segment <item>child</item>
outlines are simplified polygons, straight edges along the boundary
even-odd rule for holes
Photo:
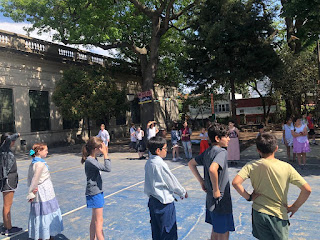
[[[178,159],[180,160],[181,158],[179,156],[179,146],[178,142],[180,141],[180,135],[178,130],[177,129],[177,124],[174,124],[171,131],[171,135],[172,149],[172,161],[176,161]]]
[[[101,138],[105,145],[108,147],[108,143],[110,142],[110,136],[108,132],[105,128],[105,124],[101,124],[99,133],[98,133],[97,137]]]
[[[208,133],[207,133],[205,128],[203,128],[201,129],[200,138],[201,139],[200,146],[200,153],[198,154],[202,154],[208,147],[209,149],[208,138]]]
[[[130,133],[130,141],[129,148],[134,150],[136,147],[136,141],[137,141],[135,133],[136,133],[136,131],[135,124],[133,123],[131,124]]]
[[[32,161],[29,167],[28,174],[28,183],[29,189],[27,199],[31,204],[28,227],[29,233],[29,237],[36,240],[41,239],[53,239],[53,237],[63,231],[63,225],[61,213],[58,202],[56,198],[50,175],[48,164],[43,159],[48,155],[48,146],[44,143],[35,143],[30,151],[30,156],[32,157]]]
[[[159,132],[158,128],[155,127],[157,126],[155,126],[157,122],[155,121],[149,121],[147,125],[147,138],[148,140],[153,137],[155,137],[158,132]]]
[[[240,159],[240,149],[239,138],[240,134],[239,130],[235,127],[235,122],[231,120],[230,122],[229,120],[228,129],[229,127],[228,134],[230,139],[227,150],[228,154],[228,160],[232,161],[231,162],[231,164],[238,164],[234,161],[239,161]]]
[[[191,139],[192,131],[188,126],[188,124],[186,120],[183,124],[183,127],[180,131],[181,139],[185,154],[186,159],[188,160],[192,159],[192,146]]]
[[[253,236],[259,239],[279,239],[288,240],[288,227],[289,229],[288,213],[291,212],[290,218],[297,211],[308,198],[312,190],[309,185],[290,164],[274,158],[275,153],[278,149],[277,143],[277,139],[273,134],[267,133],[263,133],[256,142],[258,152],[262,155],[262,159],[249,162],[237,174],[232,183],[237,192],[248,201],[253,201],[252,210],[252,229]],[[288,205],[287,196],[290,182],[301,189],[300,195],[292,205]],[[249,177],[253,188],[253,193],[249,194],[244,188],[242,184]]]
[[[261,123],[259,126],[258,124],[257,130],[258,128],[258,133],[256,137],[257,139],[263,132],[264,134],[264,127]]]
[[[305,164],[306,164],[306,153],[311,151],[310,150],[310,149],[308,137],[307,126],[302,124],[300,118],[295,118],[294,121],[294,127],[291,131],[293,138],[293,153],[297,153],[298,163],[300,168],[303,169]],[[302,160],[302,165],[301,162],[301,158]]]
[[[102,188],[102,181],[100,171],[111,172],[111,162],[108,156],[108,150],[105,144],[100,138],[96,137],[91,137],[87,143],[83,146],[82,151],[82,155],[81,164],[85,163],[85,172],[87,179],[86,193],[87,208],[92,208],[92,216],[90,226],[90,239],[104,240],[103,225],[103,212],[104,198]],[[104,164],[99,163],[96,157],[101,153],[102,153],[104,157]]]
[[[145,159],[144,153],[146,149],[145,144],[143,139],[144,135],[144,131],[140,128],[142,127],[138,127],[136,132],[137,144],[136,146],[137,148],[139,159]]]
[[[23,228],[13,227],[11,221],[11,208],[13,201],[14,194],[18,184],[18,180],[17,165],[15,157],[10,148],[14,146],[16,139],[21,135],[18,132],[12,135],[6,134],[1,135],[1,144],[0,151],[1,155],[0,180],[0,185],[1,191],[3,195],[3,228],[1,232],[2,235],[10,236],[22,230]]]
[[[229,174],[228,175],[227,151],[223,148],[228,146],[229,140],[227,129],[219,124],[215,123],[209,127],[208,132],[209,139],[213,145],[200,155],[188,162],[189,167],[196,178],[199,182],[203,190],[207,193],[206,200],[206,222],[212,225],[211,240],[222,239],[229,239],[229,231],[235,231],[232,210],[232,204],[230,191]],[[198,165],[204,165],[204,180],[201,176],[197,168]]]
[[[283,132],[283,136],[282,139],[284,144],[285,144],[287,151],[287,158],[290,162],[291,161],[290,156],[290,150],[293,145],[293,137],[291,131],[292,130],[294,129],[291,117],[288,117],[285,122],[285,123],[282,128]],[[294,162],[296,153],[293,153],[293,160]]]
[[[307,126],[309,130],[309,133],[308,133],[310,140],[312,137],[312,144],[317,145],[318,145],[315,140],[314,120],[312,116],[312,113],[310,113],[309,112],[308,117],[306,117],[307,122]]]
[[[174,202],[175,200],[174,193],[178,195],[181,199],[189,197],[186,190],[182,187],[176,178],[171,172],[167,164],[163,160],[167,154],[167,144],[165,139],[159,136],[157,136],[148,140],[148,148],[151,153],[151,157],[147,161],[145,165],[145,177],[144,192],[149,198],[148,204],[151,220],[152,240],[161,240],[165,239],[176,240],[178,239],[177,233],[176,214]]]

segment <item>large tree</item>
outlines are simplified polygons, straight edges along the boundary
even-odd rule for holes
[[[89,119],[96,120],[103,120],[106,125],[112,117],[124,116],[128,109],[128,105],[126,101],[126,88],[119,89],[116,83],[109,75],[105,69],[87,68],[74,67],[64,72],[62,78],[57,83],[53,95],[53,100],[60,112],[63,118],[67,120],[77,120],[84,119],[87,123],[88,127],[90,127]],[[89,129],[89,135],[90,133],[90,128]]]
[[[169,29],[177,29],[185,27],[188,18],[192,15],[192,11],[202,0],[101,0],[97,1],[79,0],[45,0],[41,1],[35,0],[2,0],[2,11],[16,21],[29,21],[34,25],[28,30],[33,30],[37,28],[40,34],[49,30],[55,30],[54,39],[58,40],[66,44],[89,44],[106,50],[113,49],[120,49],[125,57],[128,54],[134,54],[140,63],[142,75],[142,91],[154,90],[154,81],[158,67],[159,59],[159,48],[162,40]],[[142,118],[144,125],[150,120],[154,118],[154,104],[142,104]]]
[[[187,55],[182,65],[190,84],[199,88],[206,88],[215,84],[222,85],[232,93],[232,115],[234,119],[236,115],[235,98],[235,94],[236,84],[240,85],[254,79],[259,79],[268,74],[276,67],[279,61],[273,47],[272,42],[276,32],[272,26],[273,12],[266,9],[264,1],[259,0],[241,1],[226,0],[222,1],[208,0],[202,7],[192,26],[194,31],[187,35]]]

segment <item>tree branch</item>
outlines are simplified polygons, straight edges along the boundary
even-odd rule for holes
[[[177,27],[172,24],[168,27],[171,28],[178,30],[176,31],[182,32],[190,28],[192,26],[187,26],[181,29]]]
[[[140,2],[141,1],[135,0],[129,0],[139,11],[145,14],[150,18],[152,18],[154,15],[154,11],[150,9]]]
[[[170,19],[171,20],[175,20],[177,19],[186,12],[193,8],[195,6],[203,0],[195,0],[195,1],[187,6],[183,9],[177,13],[172,15]]]

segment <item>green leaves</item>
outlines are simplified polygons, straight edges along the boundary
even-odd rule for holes
[[[85,118],[89,117],[91,119],[108,119],[112,116],[119,116],[124,115],[129,106],[126,101],[126,97],[125,88],[119,89],[114,80],[110,78],[107,72],[103,69],[84,68],[79,70],[74,68],[64,72],[63,78],[57,83],[53,96],[53,100],[63,117],[68,120]]]

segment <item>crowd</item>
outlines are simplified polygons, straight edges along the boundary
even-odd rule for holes
[[[260,158],[247,163],[237,174],[231,183],[237,192],[248,201],[253,201],[252,208],[252,234],[258,239],[288,239],[288,230],[289,226],[288,213],[294,214],[308,198],[311,192],[310,186],[303,178],[289,163],[276,159],[274,155],[278,149],[277,139],[272,133],[265,133],[262,125],[259,129],[256,141],[256,145]],[[206,129],[202,127],[200,135],[200,152],[193,158],[191,140],[192,130],[185,121],[181,130],[176,123],[171,130],[171,137],[173,161],[181,159],[179,153],[179,142],[181,141],[189,168],[199,183],[202,190],[206,192],[206,216],[205,221],[212,226],[211,240],[228,239],[230,231],[235,231],[228,168],[228,160],[234,165],[240,158],[239,140],[240,132],[235,126],[234,122],[230,121],[227,127],[217,123],[212,124]],[[183,199],[189,197],[186,190],[172,173],[163,159],[167,156],[168,146],[166,139],[166,131],[156,128],[156,121],[150,121],[147,125],[147,147],[144,141],[144,131],[133,124],[130,129],[130,147],[137,151],[140,159],[145,159],[144,152],[148,148],[149,156],[145,166],[145,179],[144,192],[149,198],[148,206],[150,214],[150,220],[153,240],[178,239],[175,207],[174,203],[176,195]],[[44,159],[48,153],[48,146],[44,143],[35,143],[29,153],[31,160],[28,172],[28,182],[29,190],[27,194],[27,199],[30,204],[30,208],[28,228],[29,237],[33,239],[52,239],[63,230],[63,225],[61,213],[50,176],[49,167]],[[88,208],[92,208],[92,214],[90,226],[90,239],[104,240],[103,225],[103,214],[104,198],[100,171],[111,172],[111,161],[108,156],[109,134],[102,123],[98,135],[89,139],[82,149],[82,160],[87,180],[85,195]],[[18,183],[17,163],[11,148],[20,135],[16,133],[12,135],[4,134],[1,138],[1,164],[0,185],[3,196],[3,227],[1,234],[11,236],[23,229],[12,226],[10,210],[13,202],[14,193]],[[287,148],[288,159],[290,159],[290,149],[293,145],[293,153],[297,156],[299,165],[303,167],[306,162],[306,152],[310,152],[308,133],[313,140],[312,144],[316,144],[314,136],[314,127],[312,114],[305,118],[287,118],[283,127],[283,142]],[[287,196],[290,182],[300,188],[300,193],[293,205],[288,205]],[[245,190],[242,183],[249,178],[253,188],[253,192],[249,193]],[[203,166],[204,172],[204,178],[200,175],[197,166]],[[102,155],[105,163],[100,163],[96,158]]]

